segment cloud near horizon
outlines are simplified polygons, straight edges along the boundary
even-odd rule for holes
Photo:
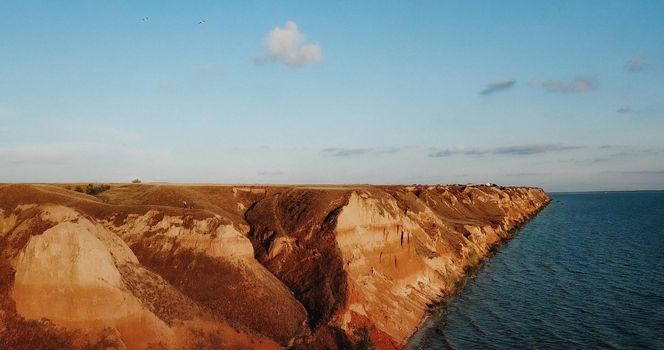
[[[480,156],[488,154],[497,155],[528,155],[545,153],[550,152],[564,151],[585,148],[585,146],[562,145],[558,144],[534,144],[530,145],[524,145],[501,147],[482,149],[474,147],[471,148],[463,147],[448,148],[431,153],[429,157],[438,158],[459,155],[465,155]]]
[[[512,177],[524,177],[537,176],[541,175],[541,173],[533,172],[521,172],[517,173],[509,173],[505,174],[505,176]]]
[[[637,55],[633,57],[624,65],[624,69],[629,72],[638,72],[643,70],[646,68],[646,64],[645,60],[642,56],[638,55]]]
[[[263,170],[261,171],[257,171],[256,174],[258,176],[279,176],[284,174],[284,172],[280,171],[271,171]]]
[[[534,87],[542,87],[549,92],[560,93],[584,93],[596,89],[598,86],[597,80],[589,77],[577,77],[570,81],[551,80],[545,81],[540,83],[538,79],[534,78],[530,85]]]
[[[516,81],[512,79],[513,80],[501,80],[490,83],[479,93],[482,95],[489,95],[498,92],[507,90],[513,87],[516,83]]]
[[[0,118],[5,117],[13,117],[17,115],[18,114],[18,110],[15,108],[10,107],[6,107],[0,106]]]
[[[664,170],[635,170],[633,171],[606,171],[606,173],[617,174],[622,174],[641,175],[662,175],[664,174]]]
[[[288,21],[284,27],[277,27],[268,33],[265,39],[265,51],[258,61],[274,61],[282,63],[292,67],[302,67],[309,64],[320,62],[322,59],[322,52],[319,44],[306,44],[306,36],[299,29],[297,24],[293,21]]]
[[[338,147],[328,148],[321,150],[321,153],[326,156],[339,157],[343,157],[356,156],[368,154],[377,155],[384,155],[393,154],[412,148],[408,146],[402,146],[400,147],[374,148],[346,148]]]
[[[371,152],[371,149],[365,148],[328,148],[321,151],[324,155],[335,157],[343,157],[366,154]]]
[[[150,150],[139,147],[121,146],[116,144],[104,143],[42,143],[38,144],[26,144],[0,147],[0,162],[14,165],[19,164],[56,164],[81,163],[88,162],[93,159],[103,159],[107,161],[117,162],[118,160],[127,161],[145,161],[149,160],[164,161],[171,161],[171,155],[166,152]]]
[[[606,154],[601,154],[595,157],[578,159],[576,158],[561,160],[558,162],[565,163],[569,163],[586,166],[592,164],[610,162],[622,159],[632,159],[644,157],[658,157],[664,154],[664,149],[658,148],[638,148],[610,145],[602,145],[604,146],[595,147],[599,150],[624,149],[623,151]]]

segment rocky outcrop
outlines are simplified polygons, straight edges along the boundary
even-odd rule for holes
[[[550,201],[542,189],[487,186],[335,186],[331,187],[118,185],[95,197],[68,190],[65,186],[29,185],[0,185],[0,348],[83,348],[90,347],[119,348],[260,348],[286,346],[301,348],[401,348],[423,320],[431,305],[454,293],[460,278]]]

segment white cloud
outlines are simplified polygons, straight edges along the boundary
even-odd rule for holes
[[[583,93],[597,88],[598,84],[596,79],[588,77],[578,77],[571,81],[550,80],[542,82],[541,85],[543,88],[550,92],[565,93]],[[534,87],[540,86],[538,82],[534,82],[530,85]]]
[[[292,21],[288,21],[283,28],[278,27],[269,32],[265,39],[265,51],[262,58],[264,60],[269,60],[279,62],[294,67],[301,67],[312,63],[316,63],[322,60],[322,52],[319,44],[306,44],[306,35],[299,31],[298,25]]]

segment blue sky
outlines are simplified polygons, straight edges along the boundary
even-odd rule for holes
[[[144,2],[124,1],[0,1],[0,182],[127,181],[137,176],[146,181],[244,183],[452,183],[481,182],[541,186],[550,191],[664,189],[664,3],[660,1],[475,1],[341,1],[337,2],[251,1]]]

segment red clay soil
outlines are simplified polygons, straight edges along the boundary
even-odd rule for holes
[[[263,272],[262,266],[251,261],[234,264],[223,260],[211,258],[184,250],[176,253],[164,252],[157,249],[151,249],[147,242],[140,242],[130,246],[143,265],[160,275],[178,290],[209,310],[216,316],[229,321],[234,325],[272,338],[283,344],[287,344],[289,340],[304,334],[303,322],[306,318],[306,312],[274,276]]]
[[[309,190],[294,188],[257,203],[247,211],[246,218],[252,228],[249,234],[255,249],[256,258],[289,287],[309,312],[309,326],[314,329],[330,320],[337,308],[344,305],[346,300],[345,289],[346,280],[340,253],[337,247],[333,231],[336,225],[336,217],[341,207],[346,203],[349,192],[341,190],[337,191]],[[281,255],[274,259],[268,259],[266,249],[276,239],[285,236],[295,240],[294,253]]]

